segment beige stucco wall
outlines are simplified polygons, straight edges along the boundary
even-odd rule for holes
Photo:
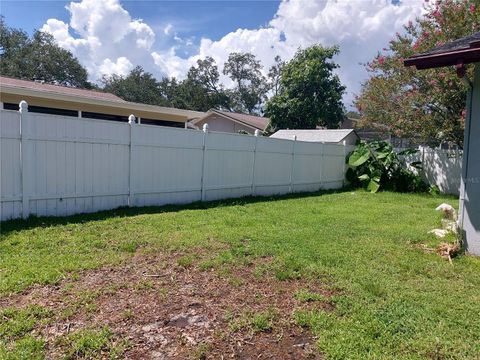
[[[255,129],[245,126],[234,121],[221,116],[216,114],[212,114],[194,124],[200,128],[206,123],[208,123],[209,129],[211,131],[215,131],[233,133],[238,133],[239,130],[244,130],[250,134],[254,134]]]

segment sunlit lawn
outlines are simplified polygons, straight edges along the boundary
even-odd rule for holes
[[[267,199],[249,199],[176,207],[128,209],[57,219],[34,219],[2,223],[0,246],[0,297],[19,292],[35,284],[50,284],[75,275],[77,271],[127,260],[135,253],[149,253],[179,251],[192,253],[194,266],[220,268],[225,265],[245,266],[245,259],[269,255],[274,259],[265,270],[267,275],[287,281],[294,277],[319,278],[335,291],[333,312],[318,310],[298,312],[291,316],[298,324],[310,328],[318,338],[318,348],[327,358],[378,359],[480,359],[480,260],[466,255],[455,258],[452,265],[434,253],[426,252],[417,244],[434,245],[435,241],[427,232],[440,224],[440,216],[433,209],[444,201],[457,206],[457,200],[451,197],[386,193],[372,194],[360,191],[341,192]],[[41,341],[29,346],[31,335],[28,330],[12,336],[12,322],[0,316],[0,358],[7,353],[7,347],[15,346],[20,350],[22,341],[27,342],[27,351],[41,355]],[[211,254],[209,259],[195,259],[196,250],[204,248]],[[41,314],[42,321],[48,321],[48,314]]]

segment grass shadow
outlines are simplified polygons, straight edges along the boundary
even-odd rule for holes
[[[74,224],[79,224],[94,221],[99,221],[114,217],[127,217],[148,214],[155,214],[175,212],[187,210],[203,210],[208,209],[251,204],[261,202],[270,202],[291,199],[305,198],[352,191],[348,186],[340,189],[324,190],[313,192],[303,192],[271,196],[249,196],[245,197],[203,202],[199,201],[188,204],[138,207],[120,207],[115,209],[89,213],[84,213],[61,217],[47,216],[37,217],[32,215],[27,219],[16,219],[4,221],[0,223],[0,235],[7,235],[11,232],[36,228],[42,228],[59,225]]]

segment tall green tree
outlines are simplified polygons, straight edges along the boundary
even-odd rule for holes
[[[285,65],[285,61],[282,61],[281,57],[278,54],[274,59],[274,63],[270,68],[268,72],[268,75],[269,87],[272,92],[274,96],[278,95],[280,91],[280,86],[281,72],[283,68]]]
[[[341,85],[339,78],[333,71],[339,66],[331,59],[339,52],[338,47],[323,47],[319,45],[315,45],[298,51],[292,60],[282,67],[278,95],[274,96],[266,103],[265,114],[271,118],[271,128],[276,129],[314,129],[317,125],[335,129],[342,120],[344,111],[342,97],[345,87]]]
[[[414,68],[404,67],[403,60],[416,53],[424,52],[450,41],[480,31],[480,1],[465,0],[447,1],[439,1],[427,6],[425,15],[413,22],[406,24],[404,34],[398,34],[390,41],[389,46],[379,53],[366,67],[371,76],[363,85],[361,92],[355,102],[361,114],[363,125],[381,129],[387,128],[389,132],[399,137],[412,139],[433,145],[446,141],[450,141],[462,146],[465,110],[466,87],[456,75],[454,68],[444,68],[418,71]],[[473,68],[469,68],[467,73],[471,74]]]
[[[266,94],[268,90],[268,85],[266,79],[261,72],[262,66],[252,53],[234,53],[230,54],[224,65],[223,74],[228,75],[235,85],[229,92],[231,100],[231,106],[232,110],[243,113],[249,113],[251,114],[258,113],[261,105],[266,98]]]
[[[211,57],[207,57],[197,61],[197,66],[192,66],[189,70],[186,78],[181,85],[184,89],[183,93],[186,95],[186,103],[193,109],[200,111],[206,111],[211,108],[224,109],[230,110],[230,100],[224,88],[219,82],[220,76],[215,60]]]
[[[127,101],[136,102],[154,105],[168,105],[168,101],[163,96],[159,84],[155,78],[151,73],[145,71],[141,66],[136,66],[126,77],[118,75],[103,76],[101,81],[103,84],[103,90],[114,94]]]
[[[33,80],[39,80],[51,83],[76,87],[91,88],[92,86],[88,81],[88,75],[86,70],[72,54],[72,53],[58,46],[51,34],[36,31],[32,37],[22,30],[8,27],[3,17],[0,17],[0,73],[3,75],[22,79]]]

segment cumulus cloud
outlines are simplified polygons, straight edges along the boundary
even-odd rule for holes
[[[93,81],[100,78],[103,73],[111,74],[115,73],[124,74],[138,64],[160,76],[172,76],[183,78],[191,65],[195,63],[197,59],[212,56],[218,64],[223,64],[231,52],[252,52],[261,60],[265,71],[272,65],[275,56],[279,55],[285,60],[290,59],[299,47],[305,47],[317,43],[328,46],[339,44],[341,53],[335,60],[342,66],[338,71],[341,81],[348,87],[344,101],[349,104],[360,87],[360,82],[368,76],[361,64],[371,60],[378,50],[386,46],[395,33],[402,30],[402,26],[422,13],[424,0],[405,0],[396,4],[386,0],[283,0],[268,25],[257,29],[238,29],[227,34],[217,41],[206,38],[199,40],[196,53],[186,58],[179,55],[183,45],[193,46],[192,41],[184,41],[171,24],[167,24],[160,35],[165,37],[172,36],[176,39],[177,45],[162,49],[151,49],[156,38],[152,28],[140,19],[133,19],[117,0],[83,0],[78,3],[73,2],[66,6],[71,15],[69,24],[50,18],[41,30],[51,32],[61,46],[73,52],[87,68]],[[228,86],[230,81],[225,77],[221,79]]]
[[[40,30],[52,33],[59,45],[71,51],[87,69],[92,80],[98,80],[104,74],[110,74],[114,73],[123,74],[131,69],[133,64],[145,65],[148,69],[153,67],[148,64],[151,60],[150,52],[155,39],[155,34],[151,27],[139,19],[132,19],[130,15],[117,0],[84,0],[78,3],[72,2],[65,7],[71,14],[69,25],[57,19],[49,19]]]

